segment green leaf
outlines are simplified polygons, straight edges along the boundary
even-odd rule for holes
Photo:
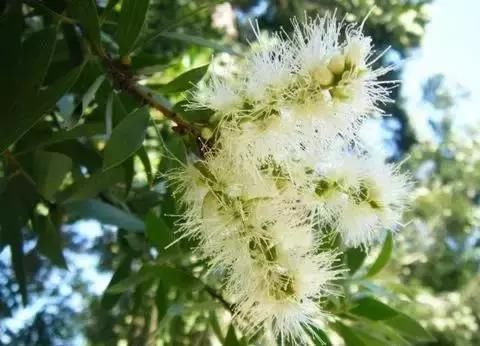
[[[174,79],[170,82],[164,85],[157,86],[156,88],[160,90],[161,92],[166,93],[170,93],[181,92],[187,90],[191,88],[203,78],[205,74],[208,70],[209,65],[207,64],[187,71]]]
[[[367,278],[375,275],[381,271],[385,266],[388,262],[391,256],[393,248],[393,237],[391,232],[388,232],[387,236],[384,242],[382,249],[377,258],[370,268],[367,274]]]
[[[120,294],[143,283],[152,279],[155,277],[155,273],[152,269],[153,266],[145,265],[137,272],[136,272],[108,287],[105,294]]]
[[[149,5],[149,0],[123,0],[118,26],[117,35],[117,40],[119,47],[119,52],[121,57],[128,55],[133,49],[144,26]]]
[[[26,39],[22,46],[22,57],[18,88],[20,91],[20,98],[17,102],[23,103],[25,99],[35,97],[43,82],[50,64],[55,48],[57,31],[54,27],[36,32]]]
[[[312,325],[311,324],[307,330],[306,328],[306,333],[308,333],[313,343],[313,345],[318,346],[332,346],[332,344],[326,333],[323,330],[316,327]]]
[[[166,314],[168,309],[168,288],[164,283],[160,281],[158,284],[155,296],[155,302],[157,309],[157,317],[160,322]]]
[[[223,344],[225,339],[222,332],[221,328],[219,324],[217,316],[215,311],[211,311],[209,315],[209,321],[213,331],[223,346]]]
[[[381,302],[370,297],[365,297],[354,302],[355,307],[350,310],[350,312],[356,315],[364,317],[375,321],[392,319],[390,318],[397,316],[399,312],[391,308],[387,305]]]
[[[332,326],[337,332],[344,340],[345,344],[345,346],[370,346],[365,343],[362,340],[354,331],[354,330],[342,323],[338,322],[332,325]]]
[[[181,165],[181,163],[186,161],[186,148],[184,143],[182,139],[178,136],[170,136],[165,141],[164,153],[161,159],[159,170],[162,173],[166,172],[177,167]]]
[[[107,171],[97,171],[89,177],[78,181],[72,185],[62,193],[59,199],[69,202],[78,200],[87,199],[97,196],[99,193],[107,190],[119,182],[124,181],[125,173],[123,167],[117,167]]]
[[[107,143],[104,154],[103,170],[105,170],[117,166],[134,154],[141,146],[145,137],[145,133],[149,122],[150,116],[147,108],[145,107],[137,110],[131,113],[117,125],[114,129],[111,137]]]
[[[19,287],[20,294],[22,298],[22,302],[25,307],[28,303],[28,298],[27,283],[26,270],[24,261],[23,244],[23,238],[22,233],[20,229],[14,231],[8,238],[8,243],[10,247],[11,255],[11,260],[15,277]]]
[[[350,271],[350,275],[353,275],[362,265],[366,257],[366,252],[361,248],[349,248],[345,253],[346,264]]]
[[[238,340],[236,335],[235,330],[232,324],[230,325],[225,338],[224,346],[240,346],[240,342]]]
[[[24,264],[23,253],[23,242],[22,229],[29,219],[38,200],[38,195],[34,187],[31,183],[25,179],[22,175],[18,174],[9,179],[8,183],[0,197],[0,230],[2,237],[2,241],[8,244],[11,250],[13,268],[23,302],[25,305],[27,302],[27,281]]]
[[[137,154],[141,161],[144,167],[147,178],[149,185],[152,185],[154,180],[152,167],[151,164],[150,159],[146,150],[144,146],[142,146],[137,152]]]
[[[109,289],[129,276],[131,272],[131,268],[132,258],[126,255],[120,262],[113,275],[101,300],[101,305],[103,309],[108,310],[112,308],[118,301],[121,296],[121,293],[110,293]]]
[[[42,118],[45,113],[55,106],[56,101],[72,87],[79,75],[83,66],[81,65],[56,81],[45,90],[41,90],[35,98],[24,103],[17,113],[12,115],[6,115],[3,120],[0,130],[0,153],[4,152],[8,147],[21,137]]]
[[[39,151],[35,153],[34,160],[34,178],[37,183],[39,193],[48,200],[52,200],[59,187],[60,187],[66,175],[72,169],[72,160],[68,157],[59,153]]]
[[[68,0],[67,10],[71,17],[79,21],[85,34],[89,40],[98,47],[100,47],[101,42],[100,25],[95,0]]]
[[[22,3],[19,1],[10,1],[8,6],[3,9],[4,13],[0,14],[0,43],[3,52],[8,52],[8,54],[0,54],[0,103],[2,106],[2,113],[6,113],[10,108],[16,98],[15,95],[20,91],[16,88],[12,88],[13,83],[18,79],[18,75],[19,65],[21,61],[21,50],[22,34],[24,26],[24,20],[22,12]]]
[[[82,101],[82,114],[85,114],[88,108],[91,103],[95,98],[95,96],[98,90],[101,86],[105,79],[105,75],[99,75],[85,93],[83,96]]]
[[[55,265],[66,269],[67,265],[62,251],[63,245],[63,241],[61,236],[60,229],[54,225],[49,216],[37,215],[34,224],[34,228],[38,236],[37,248],[39,252],[45,256]]]
[[[398,315],[383,322],[397,331],[401,334],[414,340],[423,341],[435,341],[434,337],[426,330],[416,321],[403,313],[399,313]]]
[[[184,100],[179,102],[174,106],[173,111],[176,113],[180,114],[182,118],[190,122],[200,123],[207,124],[214,113],[214,111],[209,109],[204,109],[192,110],[187,108],[188,101]]]
[[[64,207],[67,211],[71,215],[85,219],[95,219],[104,224],[113,225],[123,229],[139,232],[143,232],[145,228],[144,222],[134,215],[111,205],[94,199],[86,200],[70,202],[64,204]]]
[[[103,122],[93,122],[82,124],[70,130],[64,130],[48,134],[44,136],[35,136],[35,143],[30,145],[29,143],[26,147],[22,147],[22,153],[38,149],[57,143],[69,140],[82,138],[85,137],[92,137],[96,135],[103,135],[105,132],[105,126]]]
[[[162,217],[156,215],[151,211],[147,216],[145,221],[146,225],[145,233],[148,240],[151,245],[157,248],[160,254],[164,253],[168,250],[164,249],[174,241],[173,233],[170,228],[165,222]]]
[[[170,39],[184,42],[190,44],[207,47],[220,52],[225,52],[234,55],[241,55],[235,51],[231,48],[213,41],[208,40],[202,37],[182,33],[174,32],[165,32],[155,35]],[[153,37],[147,41],[152,41],[155,37]]]
[[[176,287],[180,289],[194,289],[203,286],[202,282],[190,273],[184,270],[167,266],[155,266],[153,269],[154,273],[164,282]]]

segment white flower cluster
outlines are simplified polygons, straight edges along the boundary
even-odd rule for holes
[[[365,151],[356,135],[359,126],[368,115],[378,111],[377,105],[388,101],[388,87],[375,79],[388,69],[374,70],[370,38],[363,36],[359,27],[347,26],[344,31],[332,15],[296,25],[291,37],[275,36],[269,43],[261,43],[250,53],[236,78],[222,79],[213,76],[206,89],[197,91],[190,107],[214,109],[217,122],[215,145],[206,156],[172,173],[172,179],[187,209],[180,230],[199,241],[199,251],[210,260],[211,265],[224,271],[227,295],[235,300],[237,317],[249,324],[245,331],[252,334],[262,328],[282,341],[307,344],[305,330],[325,318],[319,303],[320,298],[337,293],[334,282],[342,272],[336,262],[339,253],[319,248],[326,236],[339,235],[346,246],[367,246],[379,238],[384,228],[393,229],[398,224],[407,195],[407,180],[394,165],[386,164]]]

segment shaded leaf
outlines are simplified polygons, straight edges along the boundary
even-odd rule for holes
[[[38,236],[37,248],[39,252],[45,256],[55,265],[64,268],[68,268],[62,251],[63,245],[63,241],[61,236],[60,229],[54,225],[49,216],[38,215],[35,217],[34,228]]]
[[[23,303],[27,304],[27,297],[26,278],[23,255],[23,241],[22,230],[29,219],[38,200],[38,196],[34,186],[20,174],[10,178],[3,192],[0,196],[0,230],[3,242],[10,246],[12,257],[12,263],[15,275],[21,294]]]
[[[35,143],[31,145],[30,144],[23,148],[22,147],[22,152],[25,152],[33,150],[38,149],[57,143],[69,140],[82,138],[85,137],[91,137],[97,135],[103,135],[105,132],[105,126],[103,122],[93,122],[89,123],[82,124],[70,130],[64,130],[45,135],[46,136],[35,136]]]
[[[134,215],[111,205],[94,199],[86,200],[70,202],[64,204],[64,207],[71,215],[85,219],[94,219],[104,224],[113,225],[126,230],[142,232],[145,228],[145,224]]]
[[[128,55],[133,49],[144,26],[149,5],[149,0],[125,0],[122,2],[122,6],[118,25],[117,36],[117,40],[119,47],[119,52],[121,57]]]
[[[34,177],[40,194],[48,200],[52,200],[55,194],[65,178],[66,174],[72,169],[72,160],[68,157],[59,153],[39,151],[35,153],[34,160]]]
[[[182,118],[190,122],[200,123],[207,124],[214,113],[214,111],[209,109],[201,109],[193,110],[186,108],[188,101],[184,100],[179,102],[174,106],[173,111],[181,115]]]
[[[12,88],[12,84],[18,77],[17,73],[21,59],[21,41],[23,29],[22,3],[19,1],[10,2],[0,17],[0,43],[3,52],[8,52],[8,54],[0,54],[0,103],[2,106],[2,112],[5,113],[9,110],[13,102],[17,98],[13,96],[20,92],[16,88]]]
[[[366,253],[363,249],[359,247],[360,248],[350,248],[345,252],[346,264],[350,271],[350,275],[353,275],[362,265],[366,257]]]
[[[59,198],[65,201],[73,201],[91,198],[97,196],[99,193],[109,189],[117,183],[124,181],[125,173],[123,167],[119,167],[105,171],[97,171],[88,178],[83,179],[76,182],[63,192]]]
[[[131,156],[140,148],[145,137],[145,133],[148,126],[150,116],[147,108],[143,107],[131,113],[114,128],[112,135],[107,143],[104,153],[103,169],[106,170],[120,164]]]
[[[178,136],[169,136],[165,141],[164,153],[160,162],[159,171],[163,173],[168,171],[181,165],[182,162],[185,162],[186,158],[186,148],[184,143],[182,139]]]
[[[345,344],[345,346],[368,346],[355,332],[354,330],[342,323],[338,322],[332,325],[332,326],[337,332],[344,340]]]
[[[238,340],[236,335],[235,330],[232,324],[231,324],[227,332],[223,346],[240,346],[240,342]]]
[[[120,293],[110,293],[109,289],[129,276],[131,272],[131,268],[132,258],[126,255],[120,262],[113,275],[101,300],[101,304],[102,308],[108,310],[112,308],[118,301],[122,294]]]
[[[137,152],[137,154],[141,161],[145,171],[149,185],[153,184],[154,177],[153,176],[153,172],[150,160],[147,152],[144,146],[142,146]]]
[[[400,312],[399,314],[383,322],[396,330],[401,334],[414,340],[423,341],[435,341],[434,337],[426,330],[422,326],[422,325],[410,317]]]
[[[95,96],[98,90],[101,86],[105,79],[105,75],[99,75],[85,93],[82,98],[82,114],[86,114],[85,113],[91,103],[95,98]]]
[[[156,291],[155,298],[155,303],[157,308],[158,318],[159,322],[166,315],[168,308],[168,289],[166,285],[162,282],[160,281],[158,284]]]
[[[174,240],[173,234],[169,226],[165,222],[162,217],[156,215],[151,211],[147,216],[145,221],[146,223],[146,228],[145,230],[146,236],[150,244],[158,249],[161,254],[166,252],[166,247],[171,244]]]
[[[123,279],[108,287],[106,294],[120,294],[145,282],[154,278],[156,273],[152,270],[152,266],[145,265],[137,272],[133,273],[126,278]]]
[[[24,104],[22,108],[16,114],[5,116],[0,129],[0,152],[4,151],[12,144],[21,137],[43,117],[45,113],[55,106],[56,101],[72,87],[79,75],[83,65],[72,70],[67,74],[56,81],[46,89],[39,92],[37,97]]]
[[[99,19],[96,7],[96,2],[93,0],[69,0],[67,10],[71,17],[79,21],[85,34],[92,43],[100,47],[101,40]]]

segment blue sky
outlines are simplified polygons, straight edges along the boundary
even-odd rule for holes
[[[427,27],[421,48],[414,53],[406,62],[404,71],[403,92],[407,98],[412,120],[416,122],[425,120],[424,114],[420,105],[421,89],[422,84],[430,77],[438,73],[444,74],[447,78],[448,85],[461,87],[470,92],[469,98],[461,101],[454,111],[457,118],[463,123],[477,121],[480,114],[480,36],[478,30],[480,7],[480,0],[435,0],[430,10],[430,16],[431,20]]]

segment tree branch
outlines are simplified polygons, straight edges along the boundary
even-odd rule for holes
[[[127,65],[118,60],[113,59],[100,47],[90,41],[90,45],[95,55],[100,58],[107,72],[116,89],[123,90],[144,104],[148,105],[162,113],[167,118],[176,123],[176,132],[190,134],[194,139],[202,145],[200,148],[205,145],[201,139],[200,131],[194,126],[183,119],[179,115],[156,100],[151,92],[142,87],[136,82],[137,78]]]

